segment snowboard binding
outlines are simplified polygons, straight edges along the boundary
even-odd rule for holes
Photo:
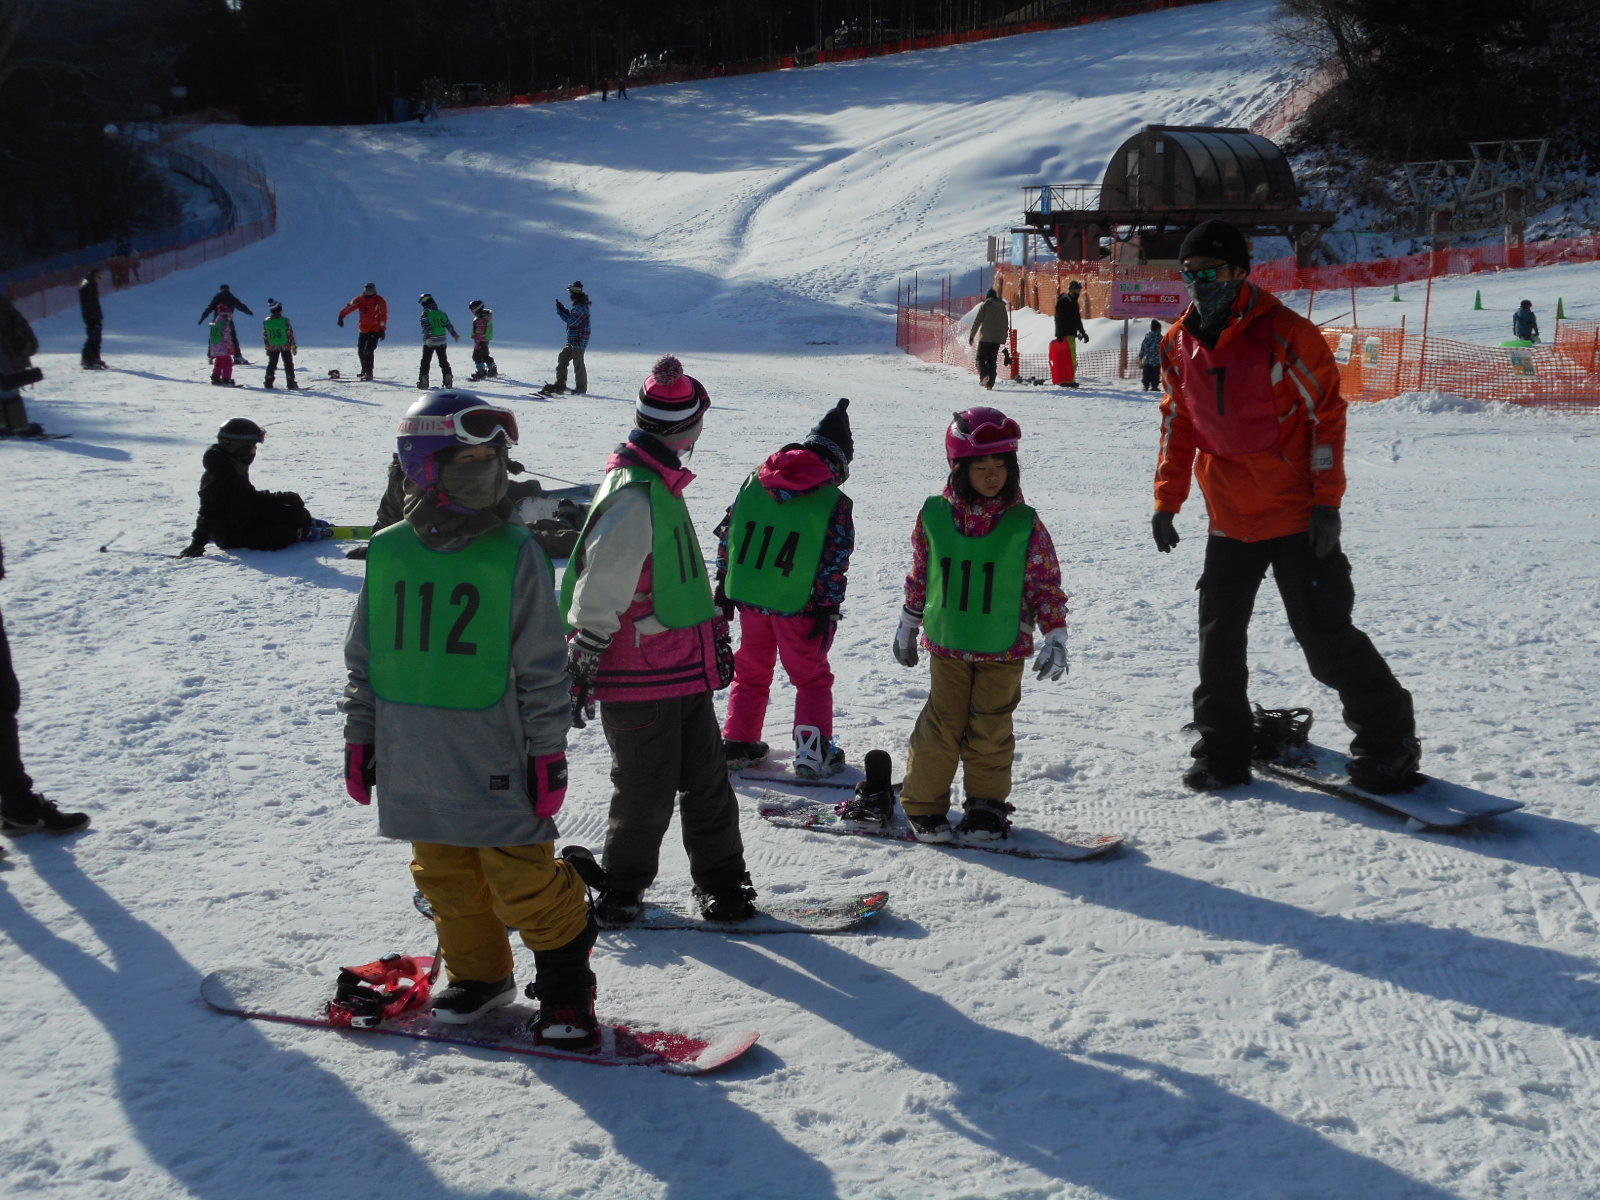
[[[337,980],[335,997],[326,1002],[326,1015],[335,1027],[371,1028],[410,1011],[429,1007],[433,980],[428,970],[416,958],[395,953],[363,966],[341,968]]]
[[[1308,756],[1304,748],[1309,744],[1309,731],[1313,722],[1312,710],[1305,708],[1267,710],[1258,705],[1253,705],[1254,715],[1252,758],[1258,761],[1292,764],[1304,761]]]

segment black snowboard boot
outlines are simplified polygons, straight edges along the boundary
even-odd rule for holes
[[[758,741],[754,742],[733,741],[724,739],[723,746],[728,770],[736,771],[763,761],[768,755],[770,749],[767,743]]]
[[[432,1005],[434,1019],[445,1024],[466,1024],[494,1009],[506,1005],[516,998],[514,977],[508,976],[496,981],[457,980],[433,996]]]
[[[1348,770],[1351,783],[1357,788],[1380,795],[1394,794],[1413,790],[1424,782],[1426,777],[1420,774],[1417,769],[1420,762],[1420,744],[1415,737],[1401,739],[1377,750],[1366,750],[1351,757]]]
[[[552,950],[535,952],[536,978],[526,989],[526,996],[539,1002],[539,1009],[527,1026],[538,1044],[561,1050],[584,1052],[596,1050],[601,1042],[600,1026],[594,1008],[596,980],[588,965],[591,951],[598,937],[598,928],[592,916],[583,931],[566,945]]]
[[[87,813],[64,813],[55,804],[36,792],[31,792],[16,801],[8,800],[0,804],[0,833],[10,836],[18,836],[38,832],[60,835],[75,833],[89,826],[91,819]]]
[[[838,805],[836,811],[845,822],[864,827],[887,828],[894,818],[895,796],[891,779],[892,764],[889,754],[879,749],[867,752],[862,763],[867,778],[856,786],[854,796]]]
[[[1007,815],[1014,811],[1014,806],[1004,801],[972,796],[967,796],[963,818],[957,829],[960,834],[972,841],[993,841],[1007,838],[1010,825]]]
[[[757,894],[747,873],[739,879],[728,884],[707,888],[695,887],[693,895],[700,909],[703,919],[713,922],[733,922],[746,920],[756,915],[754,901]]]

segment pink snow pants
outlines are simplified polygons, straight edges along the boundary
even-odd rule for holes
[[[825,741],[832,736],[834,678],[827,656],[832,637],[807,639],[815,620],[810,615],[771,615],[743,607],[739,608],[741,643],[735,655],[735,675],[730,694],[723,736],[730,741],[756,742],[761,740],[776,660],[780,659],[796,690],[794,724],[816,726]]]

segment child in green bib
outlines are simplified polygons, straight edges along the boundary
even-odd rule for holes
[[[555,855],[556,822],[567,792],[566,651],[549,562],[526,528],[511,519],[506,463],[518,430],[515,415],[468,392],[438,390],[417,399],[400,423],[396,447],[406,482],[403,519],[377,532],[370,544],[366,574],[345,642],[345,788],[358,803],[377,801],[379,834],[412,843],[412,879],[431,904],[449,985],[432,996],[433,1020],[464,1025],[515,998],[514,959],[505,931],[513,928],[533,954],[535,977],[526,992],[540,1007],[527,1026],[537,1043],[584,1052],[600,1045],[590,955],[599,930],[590,912],[586,883],[599,874],[591,854],[575,846]]]
[[[918,630],[929,653],[932,676],[928,698],[911,735],[901,803],[916,838],[928,842],[995,840],[1007,836],[1014,740],[1012,714],[1020,700],[1023,663],[1034,650],[1032,630],[1036,625],[1046,636],[1033,665],[1039,679],[1059,679],[1067,672],[1067,601],[1051,536],[1032,509],[1022,502],[1016,451],[1022,435],[1018,423],[992,407],[977,407],[956,414],[946,433],[946,451],[951,470],[944,492],[925,501],[913,532],[913,565],[905,580],[905,603],[893,648],[898,663],[916,666]],[[845,818],[886,825],[892,814],[893,793],[868,791],[846,804]],[[958,766],[963,770],[964,817],[954,831],[949,821],[950,789]]]

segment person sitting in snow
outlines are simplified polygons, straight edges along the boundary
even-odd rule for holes
[[[855,541],[852,503],[838,488],[848,477],[854,450],[846,399],[840,399],[800,443],[790,443],[768,457],[747,479],[717,530],[716,598],[730,623],[737,609],[741,636],[723,731],[725,757],[732,771],[762,760],[770,748],[761,740],[776,660],[780,659],[796,690],[793,731],[796,775],[815,779],[838,772],[845,758],[833,737],[833,678],[828,657],[846,588],[846,576]]]
[[[233,418],[224,424],[203,457],[203,474],[199,490],[200,509],[190,544],[180,552],[179,557],[200,557],[212,541],[221,549],[278,550],[301,541],[325,537],[329,524],[313,518],[298,494],[291,492],[266,492],[258,490],[249,479],[250,467],[266,435],[259,425],[245,418]]]

